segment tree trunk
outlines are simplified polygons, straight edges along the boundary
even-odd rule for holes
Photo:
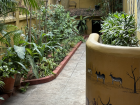
[[[136,93],[136,82],[134,80],[134,93]]]
[[[111,13],[110,4],[110,0],[106,1],[108,2],[108,9],[109,13]]]
[[[25,29],[25,34],[28,33],[28,36],[29,36],[29,30],[28,29],[29,29],[29,25],[28,25],[28,16],[26,11],[26,21],[27,21],[27,29]],[[28,9],[27,4],[25,4],[26,9]],[[29,38],[29,37],[28,37]]]
[[[32,16],[31,11],[32,13],[32,6],[30,9],[30,16],[29,29],[29,42],[31,42],[31,24]],[[31,49],[31,44],[30,47]]]
[[[29,30],[28,26],[29,28],[28,23],[28,16],[26,12],[26,16],[27,26],[27,30],[26,28],[25,33],[27,33],[28,28]],[[29,32],[28,30],[28,34],[29,36]]]
[[[48,13],[44,14],[46,19],[44,21],[44,33],[47,33],[47,27],[46,23],[47,19],[47,14]],[[48,1],[49,0],[46,0],[46,4],[45,9],[47,9]]]

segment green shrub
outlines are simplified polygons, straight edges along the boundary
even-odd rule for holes
[[[101,26],[102,30],[100,32],[104,33],[102,35],[102,42],[105,44],[115,45],[122,46],[131,46],[136,47],[134,46],[139,46],[138,42],[139,42],[138,38],[136,37],[135,30],[136,32],[135,22],[134,15],[129,15],[125,13],[119,13],[117,12],[113,14],[109,14],[108,17],[104,18],[103,20],[103,24]]]

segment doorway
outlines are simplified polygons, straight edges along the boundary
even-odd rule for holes
[[[99,20],[92,20],[92,33],[98,33],[100,35],[102,34],[99,32],[101,29],[101,21]]]

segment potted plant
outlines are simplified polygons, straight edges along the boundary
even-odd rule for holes
[[[16,74],[19,72],[17,71],[13,68],[11,67],[12,63],[11,62],[7,63],[8,62],[2,62],[0,68],[0,77],[4,83],[5,84],[0,90],[2,93],[12,93],[14,85]]]
[[[100,1],[96,0],[95,4],[96,2],[95,9],[95,10],[99,10],[100,7],[99,2]]]
[[[20,86],[20,80],[22,76],[26,76],[28,72],[28,69],[27,69],[29,66],[28,58],[25,56],[25,46],[18,46],[14,45],[14,47],[12,47],[8,48],[4,55],[5,56],[1,59],[5,62],[7,62],[11,63],[11,68],[13,68],[18,72],[17,75],[16,79],[15,86]]]
[[[8,49],[4,52],[6,53],[1,54],[3,55],[2,59],[3,61],[9,63],[7,62],[11,62],[12,63],[11,68],[14,68],[15,70],[20,72],[21,74],[18,73],[16,77],[15,87],[16,86],[20,86],[20,81],[21,75],[23,75],[27,74],[27,70],[28,71],[26,68],[28,64],[27,59],[25,57],[25,44],[26,42],[21,30],[17,30],[19,29],[15,26],[11,25],[7,25],[3,26],[5,27],[1,33],[3,35],[0,38],[1,38],[0,42],[6,46],[4,47],[5,46],[1,46],[2,49]],[[5,38],[2,37],[6,36],[5,37]]]

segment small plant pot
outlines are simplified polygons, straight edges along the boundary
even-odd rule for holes
[[[95,5],[95,10],[99,10],[100,6],[99,5]]]
[[[14,84],[16,76],[15,74],[13,79],[12,77],[6,78],[2,78],[4,83],[6,84],[3,86],[4,87],[0,89],[1,93],[12,93],[14,88]]]

